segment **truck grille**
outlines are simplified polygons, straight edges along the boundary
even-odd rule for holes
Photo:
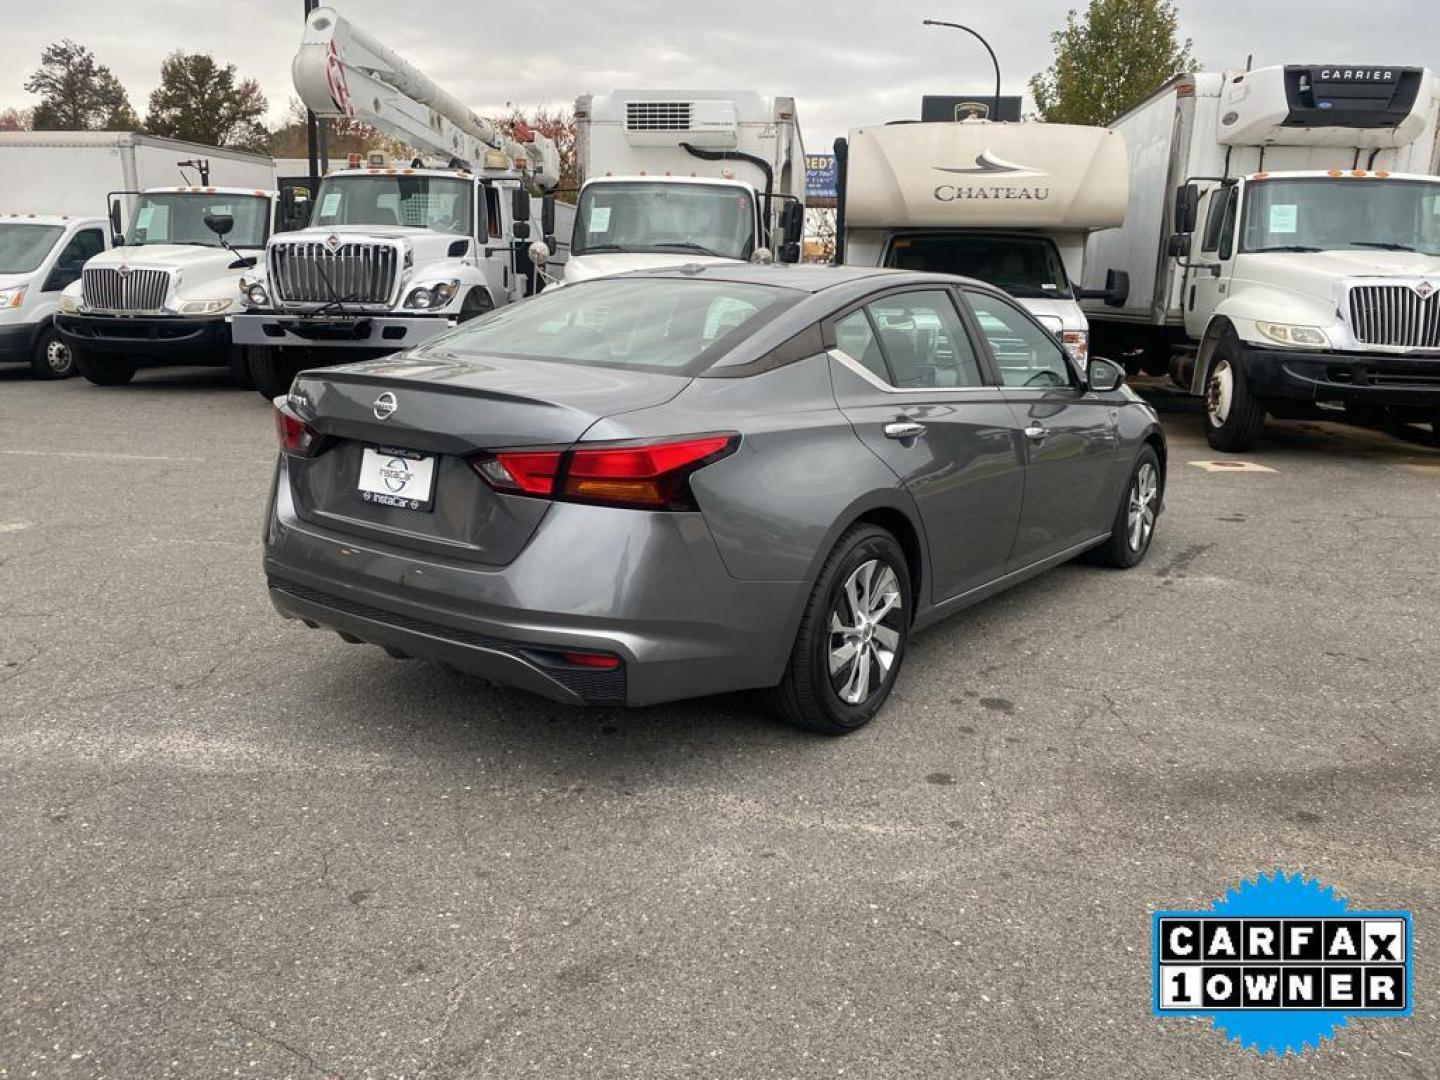
[[[396,244],[367,241],[344,242],[333,245],[326,241],[293,241],[272,244],[268,255],[268,266],[273,290],[280,303],[290,305],[327,303],[337,299],[347,303],[387,305],[391,302],[400,266],[400,250]]]
[[[169,273],[163,270],[128,269],[122,274],[118,269],[87,269],[83,271],[82,286],[85,303],[90,308],[105,311],[130,312],[156,312],[161,309],[168,291]]]
[[[1407,284],[1352,286],[1349,300],[1352,329],[1357,343],[1383,346],[1421,348],[1440,348],[1440,291],[1423,298]]]
[[[692,103],[687,101],[627,101],[626,106],[626,129],[632,131],[691,131]]]

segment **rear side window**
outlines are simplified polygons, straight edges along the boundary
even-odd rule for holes
[[[879,379],[888,383],[890,377],[885,361],[864,308],[855,311],[836,322],[834,328],[836,347],[857,361]]]
[[[535,358],[573,363],[697,375],[752,326],[796,301],[802,294],[793,290],[728,282],[642,278],[629,280],[603,279],[548,291],[521,304],[510,305],[474,321],[437,340],[446,351]]]

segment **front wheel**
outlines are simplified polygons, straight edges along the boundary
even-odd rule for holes
[[[911,618],[910,576],[904,554],[892,534],[878,526],[861,524],[846,531],[828,558],[809,598],[782,682],[771,693],[771,703],[784,720],[813,732],[834,736],[852,733],[873,718],[887,700],[903,660]]]
[[[110,357],[98,361],[94,354],[82,348],[72,346],[71,351],[75,365],[80,374],[93,384],[100,386],[115,386],[129,383],[133,378],[137,369],[134,362],[116,357]]]
[[[250,385],[269,401],[288,392],[300,365],[293,359],[290,350],[264,346],[248,345],[243,347],[247,355]]]
[[[1153,538],[1162,499],[1162,487],[1159,460],[1154,448],[1146,444],[1137,458],[1114,518],[1109,540],[1094,551],[1094,562],[1122,569],[1133,567],[1143,560]]]
[[[1253,396],[1240,361],[1238,343],[1233,337],[1226,337],[1216,348],[1207,377],[1205,393],[1206,436],[1209,444],[1215,449],[1227,452],[1240,452],[1250,449],[1258,439],[1264,423],[1265,411],[1263,403]]]
[[[35,377],[42,379],[59,379],[68,378],[76,374],[76,367],[73,352],[52,324],[44,328],[37,338],[30,361],[31,370]]]
[[[254,389],[250,371],[248,346],[232,344],[227,350],[227,365],[232,380],[240,389]]]

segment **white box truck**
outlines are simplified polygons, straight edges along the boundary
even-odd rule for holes
[[[1387,66],[1285,65],[1250,70],[1182,74],[1114,123],[1129,148],[1130,200],[1123,228],[1091,237],[1088,264],[1127,269],[1132,287],[1126,305],[1088,311],[1102,351],[1143,357],[1144,365],[1204,399],[1207,437],[1215,449],[1240,452],[1256,443],[1266,414],[1440,422],[1440,179],[1437,173],[1437,80],[1430,70]]]
[[[78,279],[86,261],[110,247],[110,226],[106,218],[34,213],[6,213],[0,210],[0,363],[27,363],[36,377],[50,379],[66,378],[75,373],[74,357],[58,334],[52,321],[63,289]]]
[[[567,283],[629,270],[690,263],[719,263],[771,258],[784,262],[799,262],[804,215],[805,156],[793,99],[743,91],[617,90],[607,94],[583,94],[576,101],[577,154],[581,183],[575,223],[563,279]]]
[[[1087,237],[1096,231],[1115,228],[1125,220],[1127,168],[1123,137],[1103,128],[1030,122],[1006,123],[969,119],[956,122],[905,122],[858,129],[837,144],[839,197],[837,261],[853,265],[883,266],[963,275],[985,281],[1009,292],[1057,336],[1083,369],[1089,353],[1088,323],[1078,301]],[[1092,294],[1108,303],[1123,303],[1128,288],[1123,272],[1111,272],[1105,286]]]

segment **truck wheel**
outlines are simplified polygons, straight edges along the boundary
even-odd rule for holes
[[[464,323],[494,310],[494,302],[488,290],[483,287],[476,287],[467,294],[462,304],[461,310],[457,318],[457,323]]]
[[[81,348],[72,347],[71,352],[77,371],[93,384],[100,386],[114,386],[129,383],[133,378],[137,369],[134,362],[116,357],[110,357],[103,360],[97,360],[94,355]]]
[[[60,336],[52,324],[45,327],[38,336],[31,357],[30,366],[35,377],[42,379],[59,379],[68,378],[76,374],[75,358],[70,348]]]
[[[1146,445],[1138,456],[1118,506],[1110,538],[1105,544],[1093,550],[1092,562],[1126,570],[1142,561],[1151,543],[1162,499],[1162,483],[1158,457],[1153,447]]]
[[[250,385],[268,400],[288,393],[295,374],[299,369],[289,350],[262,346],[246,346]]]
[[[1254,397],[1249,388],[1239,358],[1240,352],[1237,340],[1232,336],[1228,336],[1219,343],[1211,360],[1205,388],[1206,441],[1215,449],[1227,452],[1239,452],[1250,449],[1257,441],[1264,424],[1265,410],[1263,403]]]
[[[886,701],[902,663],[911,619],[909,566],[899,545],[889,532],[875,525],[857,524],[842,536],[823,567],[803,615],[782,682],[770,692],[771,705],[784,720],[817,733],[834,736],[852,733],[874,717]]]
[[[252,347],[232,344],[227,350],[227,365],[233,382],[242,389],[254,389],[251,377],[248,350]]]

